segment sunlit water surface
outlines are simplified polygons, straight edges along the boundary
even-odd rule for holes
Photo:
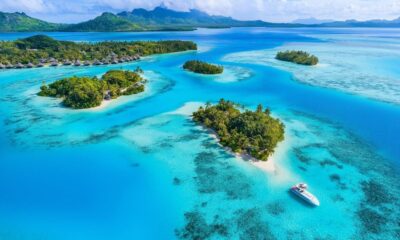
[[[148,57],[137,63],[92,67],[66,67],[0,71],[0,78],[0,194],[0,239],[175,239],[400,239],[400,179],[399,174],[400,142],[399,53],[399,30],[283,29],[245,29],[201,30],[193,32],[129,33],[49,33],[57,39],[83,41],[184,39],[198,42],[199,51]],[[274,156],[277,171],[267,173],[224,151],[208,133],[190,120],[191,110],[207,101],[216,102],[221,98],[232,100],[254,109],[258,102],[270,107],[274,116],[281,118],[286,126],[286,138]],[[87,110],[72,110],[60,107],[60,100],[35,96],[43,80],[49,83],[60,78],[74,75],[83,76],[101,75],[109,69],[134,69],[139,65],[149,81],[146,92],[114,101],[103,109]],[[274,53],[282,49],[306,50],[320,56],[320,66],[307,68],[273,60]],[[221,76],[201,76],[183,71],[181,66],[187,59],[200,59],[224,65],[226,70]],[[321,207],[312,208],[292,196],[287,190],[300,180],[306,182],[321,201]],[[32,34],[0,34],[0,38],[7,40],[33,35]]]

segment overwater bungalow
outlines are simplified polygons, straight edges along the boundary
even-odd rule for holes
[[[110,64],[110,61],[106,59],[103,59],[102,61],[104,65],[106,65]]]
[[[111,100],[111,95],[110,91],[106,91],[104,94],[104,100]]]
[[[103,63],[98,60],[96,58],[93,64],[94,65],[100,65]]]
[[[113,64],[117,64],[118,63],[118,59],[112,59],[111,63]]]
[[[0,69],[5,69],[7,67],[1,63],[0,64]]]
[[[33,65],[30,61],[26,66],[28,68],[33,68],[34,67],[34,63]]]
[[[38,67],[39,67],[39,68],[44,66],[44,63],[39,63],[35,66]]]
[[[84,66],[88,66],[91,65],[90,61],[86,60],[84,63]]]
[[[21,69],[25,67],[22,63],[17,63],[17,65],[16,63],[14,67],[18,69]]]
[[[63,65],[70,65],[73,63],[71,61],[67,60],[66,59],[63,63]]]
[[[58,66],[58,61],[56,60],[54,60],[50,62],[50,66],[54,67]]]
[[[11,64],[9,62],[6,66],[7,69],[10,69],[15,67]]]
[[[124,62],[122,58],[121,57],[118,61],[118,63],[123,63]]]
[[[80,60],[76,60],[74,63],[74,66],[81,66],[81,64]]]

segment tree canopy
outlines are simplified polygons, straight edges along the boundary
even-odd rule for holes
[[[191,60],[186,62],[185,63],[183,66],[184,69],[197,73],[206,74],[219,74],[223,72],[224,68],[221,66],[219,66],[208,63],[201,61],[195,60]]]
[[[319,60],[316,56],[310,54],[304,51],[286,51],[282,52],[278,52],[276,56],[276,59],[283,61],[293,62],[294,63],[304,65],[314,65],[318,64]]]
[[[46,96],[50,97],[63,98],[63,105],[77,109],[89,108],[99,106],[104,98],[117,98],[122,95],[129,95],[138,93],[144,91],[144,85],[146,81],[136,72],[117,70],[110,70],[103,75],[100,80],[96,77],[75,77],[65,78],[54,82],[48,85],[44,84],[41,87],[41,91],[37,94],[40,96]]]
[[[144,56],[154,54],[159,54],[184,51],[197,49],[197,45],[190,41],[168,40],[170,41],[148,41],[126,42],[100,42],[92,43],[63,41],[59,41],[45,35],[37,35],[30,37],[13,41],[0,41],[0,63],[6,64],[7,63],[15,64],[20,62],[25,64],[31,62],[36,64],[42,59],[48,59],[53,58],[59,61],[70,60],[86,60],[93,61],[96,59],[105,59],[113,56],[122,57],[127,57],[137,55]]]
[[[215,131],[219,138],[221,144],[230,148],[235,152],[248,154],[257,159],[266,161],[273,152],[279,142],[284,140],[284,124],[279,120],[270,116],[270,109],[263,110],[263,106],[259,105],[256,111],[245,110],[241,112],[235,103],[221,99],[218,104],[214,105],[208,104],[204,107],[200,107],[197,111],[193,113],[193,120]]]

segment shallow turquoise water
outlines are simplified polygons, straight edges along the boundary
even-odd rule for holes
[[[400,133],[400,107],[395,103],[384,102],[358,91],[351,94],[325,87],[311,86],[293,80],[291,73],[266,65],[262,56],[250,58],[252,53],[291,44],[329,46],[345,41],[357,46],[359,57],[365,54],[366,64],[376,60],[369,57],[370,44],[378,42],[382,48],[391,49],[399,36],[397,30],[283,29],[230,29],[226,30],[203,30],[181,33],[51,33],[55,38],[81,41],[159,39],[192,39],[200,45],[199,51],[150,57],[136,63],[102,67],[67,67],[1,71],[0,140],[0,239],[172,239],[176,238],[249,239],[398,239],[400,234],[399,175],[400,143],[396,138]],[[275,155],[276,172],[267,173],[225,152],[207,132],[193,124],[187,114],[175,111],[192,102],[216,101],[222,97],[239,102],[252,109],[259,103],[270,106],[274,115],[281,118],[287,127],[286,140]],[[50,82],[65,76],[78,75],[99,75],[112,68],[135,69],[138,65],[142,67],[149,82],[148,91],[138,96],[122,98],[103,109],[78,111],[61,108],[58,100],[36,97],[36,93],[42,81]],[[228,70],[220,77],[205,77],[185,72],[180,68],[184,61],[193,58],[224,64]],[[320,208],[311,208],[291,196],[287,188],[300,181],[306,181],[321,201]],[[394,56],[378,63],[385,67],[367,70],[378,76],[389,76],[398,81],[398,71],[393,65],[399,59]],[[0,34],[0,39],[14,39],[28,34]],[[353,83],[365,90],[369,86],[361,81]],[[334,74],[330,80],[340,82],[341,74]],[[237,54],[244,59],[231,58]],[[353,69],[355,75],[360,69]]]

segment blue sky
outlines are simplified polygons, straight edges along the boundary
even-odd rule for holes
[[[114,12],[118,12],[140,7],[148,9],[151,9],[159,5],[163,2],[170,8],[180,10],[186,10],[192,8],[200,9],[211,14],[219,15],[232,16],[238,19],[259,19],[276,22],[286,22],[301,18],[338,19],[336,20],[355,19],[363,20],[370,19],[392,19],[400,17],[400,0],[163,0],[52,0],[0,0],[0,11],[13,12],[18,11],[22,11],[32,16],[55,22],[77,22],[89,19],[94,17],[105,11]]]

